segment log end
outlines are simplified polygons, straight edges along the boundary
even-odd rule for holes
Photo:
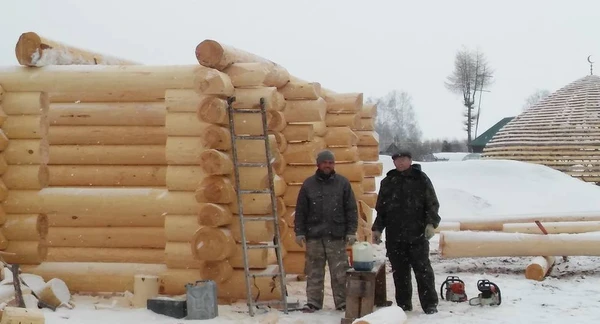
[[[206,203],[201,206],[199,211],[198,218],[198,224],[200,225],[217,227],[220,226],[231,224],[232,220],[232,214],[228,206],[224,206],[210,203]]]
[[[202,134],[202,141],[205,147],[211,149],[224,150],[228,150],[231,146],[231,134],[227,128],[216,125],[211,125],[206,127]]]
[[[205,174],[210,175],[224,175],[233,173],[233,163],[229,157],[225,154],[217,150],[213,149],[209,149],[202,152],[200,156],[200,163],[203,170]]]
[[[28,32],[21,34],[16,45],[15,49],[15,53],[18,61],[20,65],[27,66],[35,66],[42,54],[41,52],[44,48],[42,46],[42,41],[40,36],[33,32]]]
[[[197,114],[199,121],[215,124],[228,124],[227,104],[225,100],[214,97],[206,97],[200,104],[198,108]]]
[[[37,218],[36,229],[38,233],[39,237],[42,241],[45,241],[48,234],[49,228],[49,223],[48,218],[46,214],[39,214]]]
[[[205,263],[205,267],[201,271],[204,278],[215,281],[217,283],[221,283],[226,281],[231,278],[233,273],[233,269],[228,260],[223,261],[209,261]]]
[[[219,71],[227,67],[220,64],[224,55],[224,48],[218,42],[213,40],[207,39],[198,44],[195,51],[196,58],[201,65],[212,68],[217,68]]]

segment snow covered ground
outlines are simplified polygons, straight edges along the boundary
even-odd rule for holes
[[[447,275],[455,275],[464,280],[469,298],[477,296],[476,282],[480,279],[487,279],[497,284],[502,292],[502,304],[498,307],[477,307],[440,301],[439,314],[425,315],[420,308],[415,287],[413,302],[415,310],[407,313],[409,323],[522,323],[596,323],[600,318],[600,257],[569,257],[567,261],[557,258],[557,263],[550,276],[541,282],[527,280],[524,276],[524,270],[531,258],[474,258],[442,259],[438,253],[438,235],[431,240],[431,259],[436,275],[436,284],[438,288]],[[458,221],[468,219],[501,216],[514,217],[533,214],[552,214],[575,215],[583,213],[600,213],[600,187],[585,183],[543,166],[511,161],[495,161],[471,160],[459,162],[431,162],[422,164],[424,170],[431,178],[439,196],[443,221]],[[143,309],[134,310],[122,308],[95,310],[94,303],[110,304],[110,300],[94,297],[75,297],[76,308],[72,309],[60,309],[56,313],[46,310],[46,323],[74,323],[81,324],[104,323],[143,323],[147,324],[204,323],[288,323],[292,324],[311,323],[339,323],[343,313],[334,310],[330,287],[327,280],[325,310],[312,314],[293,312],[287,315],[274,310],[249,318],[246,305],[219,306],[219,318],[205,321],[192,321],[169,318]],[[288,287],[291,296],[304,301],[305,282],[291,281]],[[388,299],[394,300],[394,288],[391,273],[388,265]],[[384,174],[393,167],[390,156],[380,156],[385,165]],[[385,251],[382,244],[376,247],[378,258],[385,258]]]

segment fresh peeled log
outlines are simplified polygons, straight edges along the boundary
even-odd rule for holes
[[[44,302],[54,307],[58,307],[64,304],[68,304],[71,298],[71,295],[69,289],[63,280],[57,278],[53,278],[47,282],[43,289],[38,295],[39,299]]]

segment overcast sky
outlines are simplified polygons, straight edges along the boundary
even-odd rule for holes
[[[2,0],[2,15],[0,26],[0,65],[16,65],[14,46],[20,34],[29,31],[72,45],[149,64],[197,64],[194,52],[196,45],[204,39],[214,39],[263,56],[284,66],[293,74],[306,80],[315,81],[337,92],[363,92],[365,96],[382,96],[394,89],[406,91],[412,96],[417,118],[425,138],[464,138],[461,97],[450,93],[444,86],[445,79],[452,71],[455,52],[463,46],[478,48],[486,54],[495,72],[495,82],[483,96],[479,134],[502,118],[520,113],[525,98],[537,89],[555,90],[589,73],[588,54],[599,62],[596,69],[600,72],[600,1],[561,0],[447,1],[389,1],[313,0],[309,1],[211,0],[108,0],[98,1],[76,0]]]

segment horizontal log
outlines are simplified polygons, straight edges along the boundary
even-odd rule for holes
[[[205,203],[200,205],[198,215],[198,224],[213,227],[217,227],[230,224],[233,220],[233,214],[230,209],[229,206],[209,203]]]
[[[305,252],[300,252],[296,251],[292,252],[288,252],[283,260],[283,263],[286,273],[287,274],[305,275]]]
[[[252,300],[262,301],[281,300],[280,280],[276,275],[279,271],[277,265],[271,265],[259,273],[273,274],[273,276],[258,276],[253,279],[253,284],[251,287]],[[230,279],[224,282],[220,283],[218,291],[218,298],[227,298],[233,300],[246,300],[245,278],[245,274],[244,270],[234,270]]]
[[[374,177],[365,177],[362,182],[363,191],[366,192],[373,192],[377,191],[377,185],[376,178]]]
[[[48,185],[48,170],[47,166],[39,165],[9,165],[1,178],[1,179],[7,189],[42,189]]]
[[[295,210],[292,208],[287,208],[286,212],[283,216],[283,218],[288,226],[288,227],[292,228],[296,227],[294,226]]]
[[[300,165],[296,166],[288,166],[283,174],[283,177],[288,184],[302,183],[309,177],[315,174],[316,166],[309,166]],[[340,174],[344,176],[350,180],[348,181],[360,181],[364,178],[364,174],[363,170],[362,161],[344,164],[336,164],[335,169],[337,174]]]
[[[3,201],[7,199],[9,190],[4,183],[0,180],[0,201]]]
[[[324,138],[325,142],[328,147],[351,147],[357,145],[359,142],[359,137],[348,127],[329,127],[327,133]]]
[[[167,166],[125,165],[50,165],[47,167],[48,177],[48,185],[57,187],[80,186],[147,186],[156,187],[165,186],[167,182],[166,179],[168,172]],[[41,169],[46,171],[46,168]]]
[[[265,109],[278,111],[283,110],[286,105],[283,95],[278,92],[276,87],[258,87],[254,88],[236,88],[234,92],[235,100],[232,104],[233,109],[261,109],[260,100],[264,98]]]
[[[287,70],[279,65],[273,62],[258,56],[233,47],[228,45],[223,44],[213,40],[205,40],[196,46],[196,56],[199,63],[204,66],[214,68],[221,71],[235,63],[262,63],[270,69],[265,79],[264,84],[268,86],[281,87],[285,85],[290,80],[290,76]]]
[[[358,152],[360,160],[367,162],[375,162],[379,161],[379,146],[358,146]]]
[[[572,234],[600,231],[600,221],[575,221],[573,222],[545,222],[542,224],[547,233],[551,234],[568,233]],[[540,228],[534,223],[505,223],[503,226],[503,232],[537,234],[544,234]]]
[[[196,260],[205,261],[218,261],[228,259],[235,253],[236,245],[230,230],[223,228],[218,228],[206,226],[199,226],[193,237],[191,244],[191,250]]]
[[[197,118],[197,114],[192,112],[170,112],[166,114],[165,125],[165,132],[167,136],[201,136],[205,128],[212,124],[201,121]]]
[[[366,177],[378,177],[382,175],[383,169],[383,163],[378,161],[379,162],[363,162],[363,168],[365,176]]]
[[[326,148],[326,144],[323,138],[315,136],[311,142],[289,143],[288,142],[288,146],[283,154],[285,161],[289,164],[306,164],[315,165],[317,153]]]
[[[196,65],[180,65],[158,66],[139,65],[121,66],[91,65],[70,65],[66,66],[54,65],[33,69],[22,67],[5,67],[0,70],[0,76],[5,91],[35,91],[58,92],[85,92],[91,89],[98,92],[123,91],[136,91],[143,88],[149,91],[156,90],[165,91],[169,89],[193,89],[205,95],[220,95],[229,96],[233,94],[233,87],[227,75],[214,69]]]
[[[0,175],[1,175],[5,174],[8,169],[8,165],[4,157],[4,154],[0,152]]]
[[[23,265],[32,264],[39,264],[45,261],[47,254],[47,246],[38,240],[33,240],[31,241],[9,241],[7,248],[3,251],[11,254],[3,254],[3,258],[6,263],[13,264],[19,264]]]
[[[283,95],[286,100],[314,100],[318,99],[321,95],[321,87],[320,83],[316,82],[305,82],[291,81],[279,89],[280,93]]]
[[[306,251],[306,247],[305,245],[301,247],[301,246],[296,243],[296,236],[294,232],[295,231],[290,231],[284,236],[283,237],[282,242],[285,248],[288,252],[288,253],[293,252],[304,252]]]
[[[8,240],[5,236],[3,232],[2,228],[0,228],[0,251],[1,251],[5,250],[8,246],[9,241]],[[1,276],[0,274],[0,278],[4,279],[2,274]]]
[[[460,222],[446,222],[442,221],[435,230],[436,233],[438,233],[442,231],[460,231]]]
[[[360,117],[357,113],[351,114],[341,114],[327,113],[324,119],[327,127],[350,127],[351,129],[355,129],[359,127],[360,123]]]
[[[259,193],[257,194],[242,194],[242,201],[243,213],[246,215],[259,215],[272,214],[272,209],[271,204],[270,195],[265,193]],[[282,216],[285,212],[285,204],[282,197],[277,197],[276,206],[277,214]],[[230,210],[233,214],[239,214],[237,199],[232,202],[229,206]]]
[[[493,216],[486,217],[485,220],[478,219],[468,220],[462,220],[460,223],[460,231],[503,231],[503,224],[510,223],[533,223],[536,221],[540,221],[543,225],[547,222],[570,222],[593,221],[600,221],[600,214],[596,212],[590,212],[588,213],[579,213],[575,214],[571,213],[562,213],[527,215],[515,215]]]
[[[375,103],[364,103],[362,107],[359,112],[360,117],[363,118],[375,118],[377,113],[377,104]]]
[[[1,102],[0,104],[0,127],[1,127],[8,117],[8,115],[6,115],[2,108]]]
[[[327,108],[327,104],[324,99],[320,98],[316,100],[292,100],[288,101],[283,112],[288,123],[307,122],[313,122],[324,121],[325,119]]]
[[[227,74],[235,88],[252,87],[256,87],[263,86],[268,73],[269,73],[269,67],[267,64],[256,62],[250,63],[233,63],[222,71]]]
[[[50,145],[49,164],[56,165],[163,165],[167,163],[165,159],[165,145]],[[30,140],[20,140],[24,142]]]
[[[375,119],[373,118],[361,118],[359,124],[360,122],[359,128],[358,126],[357,130],[368,131],[375,131]]]
[[[155,264],[161,264],[165,262],[165,254],[164,249],[142,248],[106,248],[84,247],[49,247],[46,262],[86,262],[109,263],[132,263]]]
[[[6,221],[3,226],[3,232],[6,238],[11,241],[28,241],[45,240],[47,236],[49,228],[49,224],[47,216],[44,214],[8,214],[6,217]]]
[[[30,273],[42,276],[46,282],[53,278],[58,278],[64,281],[72,293],[93,292],[116,292],[133,291],[134,281],[134,276],[138,274],[155,275],[160,275],[168,271],[165,264],[116,263],[81,262],[45,262],[36,266],[23,266],[22,269],[24,273]],[[161,290],[166,290],[164,289],[161,284]]]
[[[2,130],[8,139],[38,139],[48,133],[48,115],[21,115],[19,116],[9,116],[2,125]]]
[[[199,165],[201,161],[200,158],[202,154],[207,148],[204,144],[204,139],[200,136],[168,136],[165,149],[166,159],[165,164],[174,165]]]
[[[192,252],[192,247],[191,242],[167,242],[165,248],[164,253],[165,263],[168,268],[175,269],[203,269],[205,265],[205,261],[196,260]]]
[[[331,151],[334,154],[336,163],[341,163],[358,162],[359,160],[358,148],[355,145],[350,147],[328,147],[327,149]]]
[[[48,247],[91,247],[114,248],[165,248],[165,233],[164,228],[152,227],[124,227],[112,228],[90,227],[86,228],[74,227],[52,227],[48,230],[47,241]]]
[[[359,200],[360,200],[364,201],[370,208],[375,208],[378,195],[377,192],[363,192],[363,194],[359,196],[355,197]]]
[[[187,191],[195,191],[207,175],[205,174],[200,166],[180,165],[182,166],[174,165],[170,165],[166,167],[166,186],[168,190],[176,191],[180,190]]]
[[[364,225],[368,228],[366,232],[371,232],[371,225],[373,222],[373,218],[374,208],[370,207],[366,202],[359,200],[357,204],[359,217],[364,223]]]
[[[51,103],[48,115],[48,119],[51,126],[165,126],[166,111],[165,102],[95,102],[93,103]]]
[[[292,185],[288,185],[285,193],[283,197],[286,206],[290,206],[294,207],[297,203],[297,199],[301,186],[300,184],[294,184]]]
[[[284,135],[280,132],[272,132],[268,133],[274,135],[278,149],[279,153],[283,153],[286,151],[288,143]]]
[[[168,242],[191,242],[194,234],[200,225],[198,221],[197,215],[165,215],[164,227],[165,235],[165,240]]]
[[[309,124],[288,124],[282,131],[282,133],[285,137],[289,143],[294,142],[305,142],[312,141],[315,135],[314,132],[313,125]]]
[[[48,222],[50,227],[163,227],[165,223],[164,219],[165,215],[137,215],[135,214],[126,216],[109,214],[93,214],[89,215],[84,213],[79,215],[63,214],[52,214],[48,215]]]
[[[262,242],[272,242],[274,235],[274,229],[273,225],[271,221],[248,221],[244,223],[245,231],[245,237],[247,242],[251,242],[255,243]],[[238,243],[242,242],[240,219],[237,215],[232,220],[231,224],[226,226],[230,231],[234,239]],[[243,215],[246,217],[251,217],[254,215]]]
[[[47,164],[49,160],[49,146],[47,141],[36,139],[16,139],[10,141],[10,145],[4,151],[4,157],[6,162],[10,165],[41,164]]]
[[[551,234],[545,235],[514,233],[474,232],[462,231],[458,232],[440,232],[439,247],[443,258],[467,257],[488,257],[511,256],[538,256],[542,255],[583,256],[599,256],[600,252],[597,247],[600,240],[600,236],[596,233],[566,234]],[[472,246],[477,246],[476,250]]]
[[[49,128],[48,137],[51,145],[165,145],[167,138],[165,131],[165,127],[159,126],[89,126],[81,125],[79,126],[53,126]]]
[[[26,66],[66,65],[71,65],[75,64],[82,65],[136,65],[140,63],[108,55],[93,52],[43,37],[34,32],[27,32],[21,34],[16,45],[15,52],[19,64]]]
[[[195,214],[198,210],[198,205],[194,198],[194,193],[181,191],[175,192],[164,189],[136,188],[67,188],[56,187],[39,190],[10,190],[7,198],[2,204],[6,213],[23,214],[34,213],[84,215],[122,216],[126,217],[134,214],[154,217],[165,214]]]
[[[78,92],[52,92],[48,93],[49,99],[51,103],[72,103],[77,104],[86,103],[130,103],[153,102],[164,102],[165,98],[165,92],[160,89],[150,89],[146,90],[142,88],[134,91],[118,91],[120,90],[105,92],[88,91]]]
[[[169,113],[180,113],[178,112],[196,113],[202,107],[210,104],[214,100],[224,102],[224,100],[212,95],[203,95],[191,89],[166,89],[164,96],[164,100],[166,111]]]
[[[48,112],[50,102],[48,93],[44,92],[35,91],[33,92],[6,92],[0,102],[3,110],[6,115],[41,115],[45,112]]]
[[[355,133],[358,137],[358,141],[357,145],[362,146],[379,146],[379,134],[374,131],[355,131]]]
[[[248,265],[250,269],[263,269],[267,268],[268,264],[268,249],[248,249],[247,253],[248,257]],[[235,269],[244,269],[243,253],[243,249],[241,244],[236,244],[235,248],[234,253],[228,260],[231,266]],[[272,242],[269,243],[272,244]]]
[[[355,196],[356,197],[362,197],[362,196],[364,193],[363,189],[362,180],[360,181],[352,181],[350,182],[351,186],[351,190],[352,189]]]
[[[339,94],[329,94],[325,96],[325,100],[327,103],[327,113],[344,113],[353,114],[357,113],[362,109],[363,103],[363,93],[341,93]]]

